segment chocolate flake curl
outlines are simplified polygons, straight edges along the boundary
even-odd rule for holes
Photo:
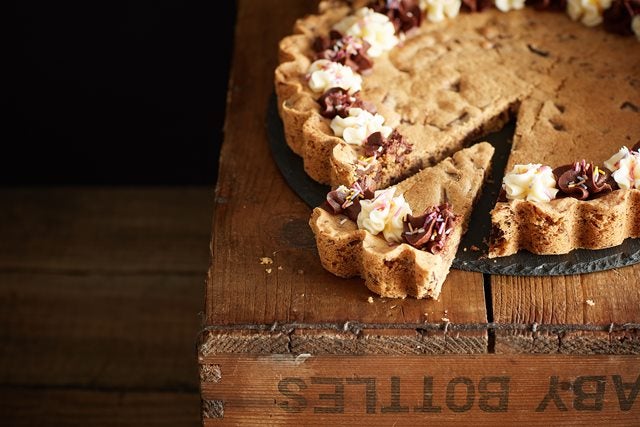
[[[329,192],[326,197],[326,201],[322,208],[333,215],[344,214],[350,219],[355,222],[361,210],[360,201],[364,199],[371,199],[375,196],[373,191],[369,186],[369,181],[358,181],[349,188],[341,186]]]
[[[404,242],[418,249],[427,251],[435,255],[440,253],[444,250],[447,240],[453,229],[458,221],[458,216],[454,214],[449,204],[445,204],[427,209],[423,215],[416,217],[408,214],[403,222],[403,230],[402,237]]]
[[[490,0],[462,0],[461,11],[469,13],[481,12],[492,7],[494,1]]]
[[[567,7],[567,0],[526,0],[525,4],[532,7],[536,10],[541,11],[546,10],[544,11],[564,12]]]
[[[361,39],[351,36],[344,36],[339,32],[332,30],[328,37],[320,36],[316,37],[313,43],[313,47],[316,52],[315,59],[325,59],[348,66],[355,72],[361,73],[370,70],[373,66],[373,62],[367,53],[370,47],[369,43]]]
[[[640,15],[640,0],[613,0],[610,7],[603,12],[603,26],[606,31],[617,34],[630,36],[634,34],[632,27],[632,21],[635,15]]]
[[[400,163],[404,160],[404,156],[412,151],[412,144],[402,135],[395,129],[394,129],[386,139],[380,132],[376,132],[370,135],[365,142],[364,146],[365,154],[368,157],[376,156],[377,157],[390,154],[394,156],[395,163]]]
[[[610,175],[604,170],[584,160],[568,165],[564,165],[557,168],[553,171],[560,192],[567,196],[581,200],[585,200],[611,191],[618,186]]]
[[[349,110],[351,108],[361,108],[375,114],[376,110],[374,105],[361,99],[358,93],[352,95],[342,88],[335,87],[326,91],[317,101],[320,106],[320,113],[323,117],[331,119],[337,116],[343,117],[344,118],[348,116]]]
[[[376,12],[387,16],[394,26],[397,33],[402,32],[406,33],[412,29],[420,26],[422,22],[422,13],[417,0],[375,0],[369,3],[369,7]]]

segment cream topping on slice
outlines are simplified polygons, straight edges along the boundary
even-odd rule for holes
[[[595,26],[601,23],[603,19],[602,17],[604,10],[608,9],[611,6],[612,0],[568,0],[567,7],[567,12],[573,21],[579,21],[587,26]]]
[[[395,28],[393,24],[386,15],[378,13],[367,7],[364,7],[359,9],[354,13],[346,17],[334,25],[334,29],[345,35],[356,37],[364,40],[370,44],[368,55],[371,57],[378,57],[395,46],[400,41],[395,34]]]
[[[362,80],[360,75],[356,73],[348,66],[343,65],[339,63],[324,59],[320,59],[312,63],[307,74],[309,87],[315,92],[319,93],[323,93],[332,88],[339,87],[349,92],[349,94],[353,94],[361,90]]]
[[[455,18],[459,13],[461,6],[461,0],[420,0],[420,8],[426,12],[427,19],[432,22],[440,22],[448,18]]]
[[[495,0],[495,4],[496,8],[503,12],[507,12],[511,10],[516,10],[523,9],[525,5],[525,0]]]
[[[379,114],[373,114],[366,110],[358,108],[350,108],[348,116],[344,118],[337,116],[331,121],[330,126],[336,136],[343,138],[348,143],[354,145],[363,145],[368,136],[375,132],[380,132],[385,138],[390,135],[392,128],[388,126],[384,126],[385,118]]]
[[[548,166],[537,164],[528,164],[526,165],[515,165],[512,170],[503,177],[503,184],[507,199],[512,200],[524,200],[538,202],[547,202],[555,198],[558,191],[552,169]]]
[[[360,202],[361,210],[358,216],[357,221],[358,228],[363,229],[374,235],[376,235],[382,232],[386,241],[398,243],[402,241],[403,221],[407,214],[412,214],[411,209],[405,200],[403,195],[395,196],[396,187],[390,187],[386,189],[376,191],[373,199],[369,200],[363,200]]]
[[[633,188],[640,189],[640,154],[630,150],[626,147],[622,147],[619,151],[610,158],[604,164],[609,170],[613,171],[612,176],[620,188],[625,189],[631,189]]]

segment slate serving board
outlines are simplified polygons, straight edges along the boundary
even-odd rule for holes
[[[631,265],[640,262],[640,239],[626,239],[621,246],[599,250],[575,250],[565,255],[536,255],[524,250],[512,256],[490,259],[486,258],[488,237],[490,230],[490,211],[494,205],[499,191],[502,176],[511,147],[511,139],[516,125],[512,122],[498,132],[488,135],[481,139],[491,142],[496,149],[492,166],[491,180],[487,184],[472,214],[468,231],[461,242],[453,264],[456,269],[492,274],[530,276],[563,275],[594,272]],[[316,207],[323,202],[330,187],[313,181],[304,171],[302,159],[289,148],[285,140],[283,126],[277,110],[275,93],[270,99],[267,109],[266,127],[272,155],[285,180],[301,199],[311,207]]]

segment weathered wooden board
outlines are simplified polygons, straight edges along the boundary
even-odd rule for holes
[[[629,425],[639,418],[635,392],[640,389],[639,356],[578,356],[585,353],[637,354],[637,325],[640,321],[637,266],[592,275],[546,278],[489,276],[452,270],[439,301],[382,299],[367,291],[360,279],[338,279],[321,268],[308,222],[310,208],[286,185],[270,155],[264,126],[267,102],[273,91],[273,71],[276,65],[278,39],[289,33],[296,18],[315,11],[317,2],[294,0],[239,1],[235,48],[218,185],[215,196],[211,265],[206,286],[205,318],[198,348],[205,425],[308,425],[347,424],[386,425],[414,423],[504,425],[506,421],[536,425],[552,425],[562,416],[563,425],[591,423],[596,415],[600,424]],[[498,403],[504,376],[509,378],[507,412],[482,400],[484,393]],[[367,407],[367,383],[359,380],[376,377],[375,405]],[[330,404],[343,400],[342,414],[331,413]],[[307,405],[299,413],[283,410],[304,401]],[[425,399],[440,409],[424,413]],[[538,352],[575,353],[571,355],[529,355]],[[542,337],[548,337],[544,350],[536,348]],[[288,377],[301,379],[279,386],[280,382]],[[596,344],[584,344],[585,338],[595,338]],[[547,395],[550,400],[537,411]],[[603,310],[600,316],[587,310]],[[491,352],[519,354],[486,355]]]
[[[526,325],[531,327],[496,331],[495,351],[502,353],[553,353],[596,354],[601,353],[640,354],[640,265],[629,267],[598,273],[550,278],[546,277],[530,278],[503,276],[491,276],[491,286],[493,305],[493,318],[496,323],[504,325]]]
[[[34,188],[0,189],[0,270],[35,272],[68,272],[72,274],[89,270],[93,273],[121,271],[131,273],[201,273],[207,267],[207,249],[202,243],[203,235],[211,230],[202,224],[210,224],[213,193],[207,188],[113,188]]]
[[[396,425],[405,425],[416,422],[439,425],[556,425],[561,419],[563,425],[581,425],[592,422],[596,416],[599,423],[623,426],[634,425],[640,418],[640,356],[585,356],[573,359],[562,356],[503,356],[495,355],[473,356],[317,356],[301,355],[242,356],[222,355],[204,360],[212,373],[202,385],[204,425]]]
[[[50,386],[145,388],[197,392],[198,381],[194,349],[202,304],[203,276],[137,275],[85,275],[77,276],[46,274],[0,273],[0,342],[0,384],[31,387]]]
[[[264,126],[267,101],[273,90],[273,71],[276,64],[278,40],[290,31],[296,18],[314,10],[315,5],[310,2],[269,0],[257,2],[239,2],[234,62],[226,125],[226,138],[222,148],[219,177],[215,200],[212,248],[213,258],[206,295],[206,325],[345,322],[351,320],[372,323],[404,322],[409,323],[440,322],[447,317],[451,322],[486,323],[483,282],[480,274],[456,272],[448,280],[439,301],[407,299],[403,301],[384,302],[365,289],[360,279],[346,280],[338,279],[325,271],[320,265],[309,224],[310,210],[287,186],[270,157]],[[279,24],[265,31],[264,16]],[[273,264],[261,265],[260,257],[271,257]],[[374,303],[368,303],[369,296],[374,298]]]
[[[143,426],[149,425],[178,427],[199,425],[201,419],[198,411],[199,398],[197,393],[175,393],[144,391],[140,392],[124,391],[98,391],[66,389],[32,389],[0,388],[0,415],[2,425],[15,427],[22,426]]]
[[[29,188],[0,190],[0,326],[0,425],[197,425],[200,421],[198,379],[195,348],[203,303],[203,291],[208,263],[207,247],[210,236],[210,219],[213,194],[210,188]]]

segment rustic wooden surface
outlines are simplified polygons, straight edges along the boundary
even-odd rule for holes
[[[198,425],[200,418],[195,346],[203,303],[213,191],[208,188],[81,188],[29,189],[0,189],[0,341],[0,425],[164,425],[179,426]]]
[[[233,425],[365,425],[369,426],[410,425],[480,425],[484,426],[509,425],[543,426],[556,425],[590,425],[596,415],[599,425],[635,426],[640,418],[640,406],[635,395],[640,387],[640,366],[636,356],[583,356],[579,363],[562,355],[520,355],[516,357],[501,355],[449,356],[445,362],[441,356],[379,356],[372,355],[347,358],[341,356],[283,355],[257,356],[224,355],[214,358],[220,368],[217,379],[203,384],[203,395],[223,400],[225,408],[221,418],[204,418],[204,426]]]
[[[206,295],[206,326],[257,325],[336,324],[353,321],[365,324],[443,324],[450,322],[453,331],[457,325],[519,324],[519,330],[496,331],[495,343],[484,342],[500,351],[525,351],[531,336],[542,336],[527,329],[545,325],[586,325],[613,326],[612,333],[618,333],[622,324],[637,323],[640,318],[640,292],[635,285],[640,274],[640,266],[582,276],[545,278],[484,277],[476,273],[454,271],[447,280],[439,301],[380,299],[365,289],[359,279],[343,280],[330,275],[320,266],[308,222],[310,210],[287,186],[270,157],[264,126],[267,102],[273,91],[273,71],[277,63],[277,44],[282,37],[291,32],[295,19],[316,10],[315,2],[292,0],[240,1],[225,130],[226,136],[220,163],[220,175],[215,198],[212,250],[213,255]],[[593,352],[589,347],[581,348],[575,337],[590,335],[608,340],[613,335],[608,331],[555,333],[555,346],[550,343],[542,351]],[[633,329],[623,330],[624,339],[616,341],[617,351],[637,349]],[[457,329],[457,336],[475,335],[483,337],[484,332]],[[270,352],[282,350],[274,343],[275,347],[251,347],[252,351]],[[274,264],[262,265],[261,257],[270,257]],[[289,347],[297,335],[283,341]],[[485,302],[485,286],[492,295]],[[596,301],[593,307],[585,302],[589,299]],[[243,351],[236,346],[225,351]],[[606,346],[597,352],[608,352]],[[366,302],[371,295],[373,303]]]
[[[563,366],[574,382],[582,375],[595,375],[600,362],[609,367],[619,366],[629,384],[628,393],[637,384],[640,348],[638,333],[640,318],[640,266],[580,276],[546,278],[491,276],[453,270],[438,301],[408,299],[400,300],[380,298],[368,291],[359,279],[338,279],[321,268],[308,222],[311,209],[287,186],[270,156],[265,129],[267,103],[273,91],[273,72],[277,62],[277,42],[291,31],[296,18],[315,12],[317,2],[298,0],[239,1],[235,47],[218,184],[215,196],[211,263],[205,297],[205,316],[198,349],[203,397],[203,412],[206,425],[269,422],[244,410],[266,398],[275,405],[273,382],[268,392],[258,393],[263,376],[278,369],[285,358],[308,354],[330,362],[317,368],[326,373],[340,373],[343,366],[354,366],[371,358],[402,366],[401,359],[417,364],[434,364],[448,372],[451,353],[479,354],[474,366],[490,370],[493,365],[515,375],[525,372],[548,381],[555,365]],[[240,395],[250,401],[243,410],[232,402]],[[373,364],[368,371],[350,370],[350,376],[377,372]],[[590,418],[581,416],[562,420],[579,423]],[[295,425],[299,418],[275,419]],[[271,360],[271,366],[259,365],[258,360]],[[603,420],[617,420],[612,411]],[[618,422],[623,425],[630,419],[621,417]],[[273,263],[260,262],[267,256]],[[311,425],[316,418],[305,419]]]
[[[268,100],[273,91],[273,74],[277,61],[277,42],[291,30],[295,19],[315,10],[315,2],[267,0],[262,1],[243,1],[239,3],[234,57],[224,141],[220,162],[220,173],[216,192],[212,248],[213,257],[206,297],[206,325],[297,323],[323,324],[355,320],[365,323],[382,324],[395,323],[420,324],[427,322],[442,323],[445,318],[454,323],[483,323],[487,322],[482,275],[477,273],[454,272],[444,286],[443,294],[438,301],[408,299],[402,300],[381,299],[364,288],[360,280],[339,280],[320,266],[309,224],[310,210],[286,184],[270,157],[265,131],[265,117]],[[457,331],[449,340],[471,336],[480,338],[476,351],[484,347],[485,332]],[[261,257],[271,257],[273,265],[261,265]],[[266,352],[280,351],[275,347],[261,350]],[[310,338],[308,345],[316,345],[317,340]]]

